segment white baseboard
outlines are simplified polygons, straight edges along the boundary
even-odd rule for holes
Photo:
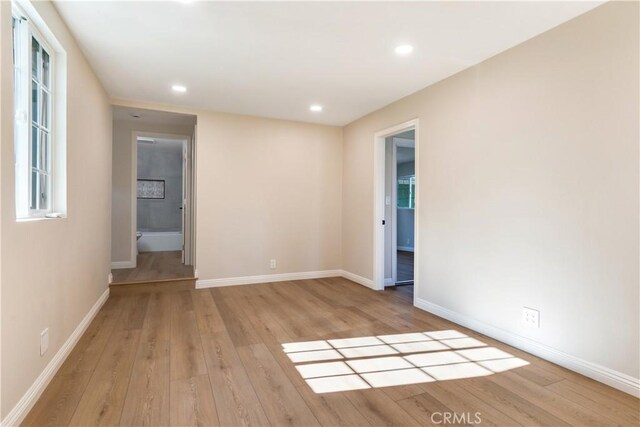
[[[414,252],[414,247],[404,246],[399,246],[398,245],[397,250],[401,251]]]
[[[374,290],[376,290],[373,280],[369,279],[363,277],[347,271],[342,269],[339,275],[345,278],[362,285]]]
[[[342,275],[342,270],[326,270],[322,271],[301,272],[264,275],[212,279],[196,280],[196,289],[206,288],[239,285],[253,284],[274,282],[295,280],[299,280],[321,278],[334,277]]]
[[[118,269],[133,268],[137,267],[135,263],[130,261],[113,261],[115,262],[111,262],[111,269]]]
[[[438,305],[416,297],[413,302],[415,306],[428,312],[456,323],[527,352],[603,383],[634,396],[640,397],[640,379],[632,377],[628,375],[579,358],[560,351],[553,348],[505,330],[471,318]]]
[[[319,271],[288,273],[268,275],[247,276],[216,279],[204,279],[196,281],[196,289],[251,284],[296,280],[312,279],[332,277],[343,277],[372,289],[375,289],[372,279],[365,278],[344,270],[324,270]]]
[[[83,334],[100,309],[107,300],[109,296],[109,288],[107,288],[58,351],[53,357],[38,377],[14,407],[1,422],[0,426],[17,426],[21,423],[37,401],[40,396]]]
[[[393,278],[385,278],[384,281],[384,285],[385,287],[390,286],[395,286],[395,280],[394,282]]]

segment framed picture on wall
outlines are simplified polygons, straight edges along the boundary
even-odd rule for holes
[[[165,199],[165,180],[143,179],[137,179],[137,199]]]

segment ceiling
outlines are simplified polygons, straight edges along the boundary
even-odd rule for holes
[[[550,29],[597,6],[602,2],[565,1],[522,2],[518,1],[475,2],[453,1],[411,2],[306,2],[112,1],[55,1],[56,7],[70,28],[111,97],[268,117],[338,125],[343,125]],[[412,44],[416,50],[402,58],[393,52],[399,44]],[[169,87],[175,84],[187,86],[186,94],[174,94]],[[318,113],[308,111],[311,103],[321,104],[325,109]]]
[[[114,121],[115,120],[126,120],[149,124],[160,124],[178,126],[192,126],[196,124],[196,116],[191,115],[144,109],[119,106],[112,107]]]

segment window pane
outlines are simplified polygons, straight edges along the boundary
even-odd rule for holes
[[[416,193],[415,180],[415,176],[412,176],[410,180],[410,188],[411,192],[410,203],[410,208],[415,209],[415,197]]]
[[[31,191],[30,200],[30,209],[38,209],[38,182],[39,182],[38,178],[38,174],[36,171],[32,171],[31,176],[31,186],[30,193]]]
[[[397,192],[397,207],[402,208],[407,208],[411,207],[410,205],[411,187],[410,189],[411,183],[409,177],[402,177],[398,179]]]
[[[36,123],[40,123],[39,110],[39,89],[37,83],[34,81],[32,81],[32,118],[31,116],[32,121]]]
[[[42,52],[42,81],[44,85],[48,88],[50,87],[50,58],[48,53],[43,49]]]
[[[44,174],[39,174],[40,180],[40,186],[39,190],[40,192],[39,196],[40,198],[39,209],[48,209],[49,197],[49,176]]]
[[[40,67],[39,61],[40,53],[40,46],[36,39],[32,37],[32,62],[31,66],[32,72],[32,76],[37,79],[39,77],[38,72],[38,71]]]
[[[38,164],[39,138],[40,131],[36,126],[32,126],[31,137],[31,162],[30,166],[33,168],[38,168]]]
[[[49,94],[43,89],[41,92],[41,107],[40,122],[43,127],[49,128]]]
[[[17,43],[19,39],[18,30],[19,32],[19,22],[17,18],[16,17],[12,17],[12,25],[13,47],[13,61],[14,67],[17,66]]]
[[[49,171],[49,159],[50,151],[49,142],[50,138],[47,132],[41,131],[40,141],[39,158],[39,169]]]

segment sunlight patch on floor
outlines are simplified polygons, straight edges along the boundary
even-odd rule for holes
[[[434,331],[375,336],[357,337],[289,343],[282,344],[283,350],[294,364],[301,376],[315,393],[325,393],[426,383],[486,376],[525,366],[530,363],[455,330]]]

